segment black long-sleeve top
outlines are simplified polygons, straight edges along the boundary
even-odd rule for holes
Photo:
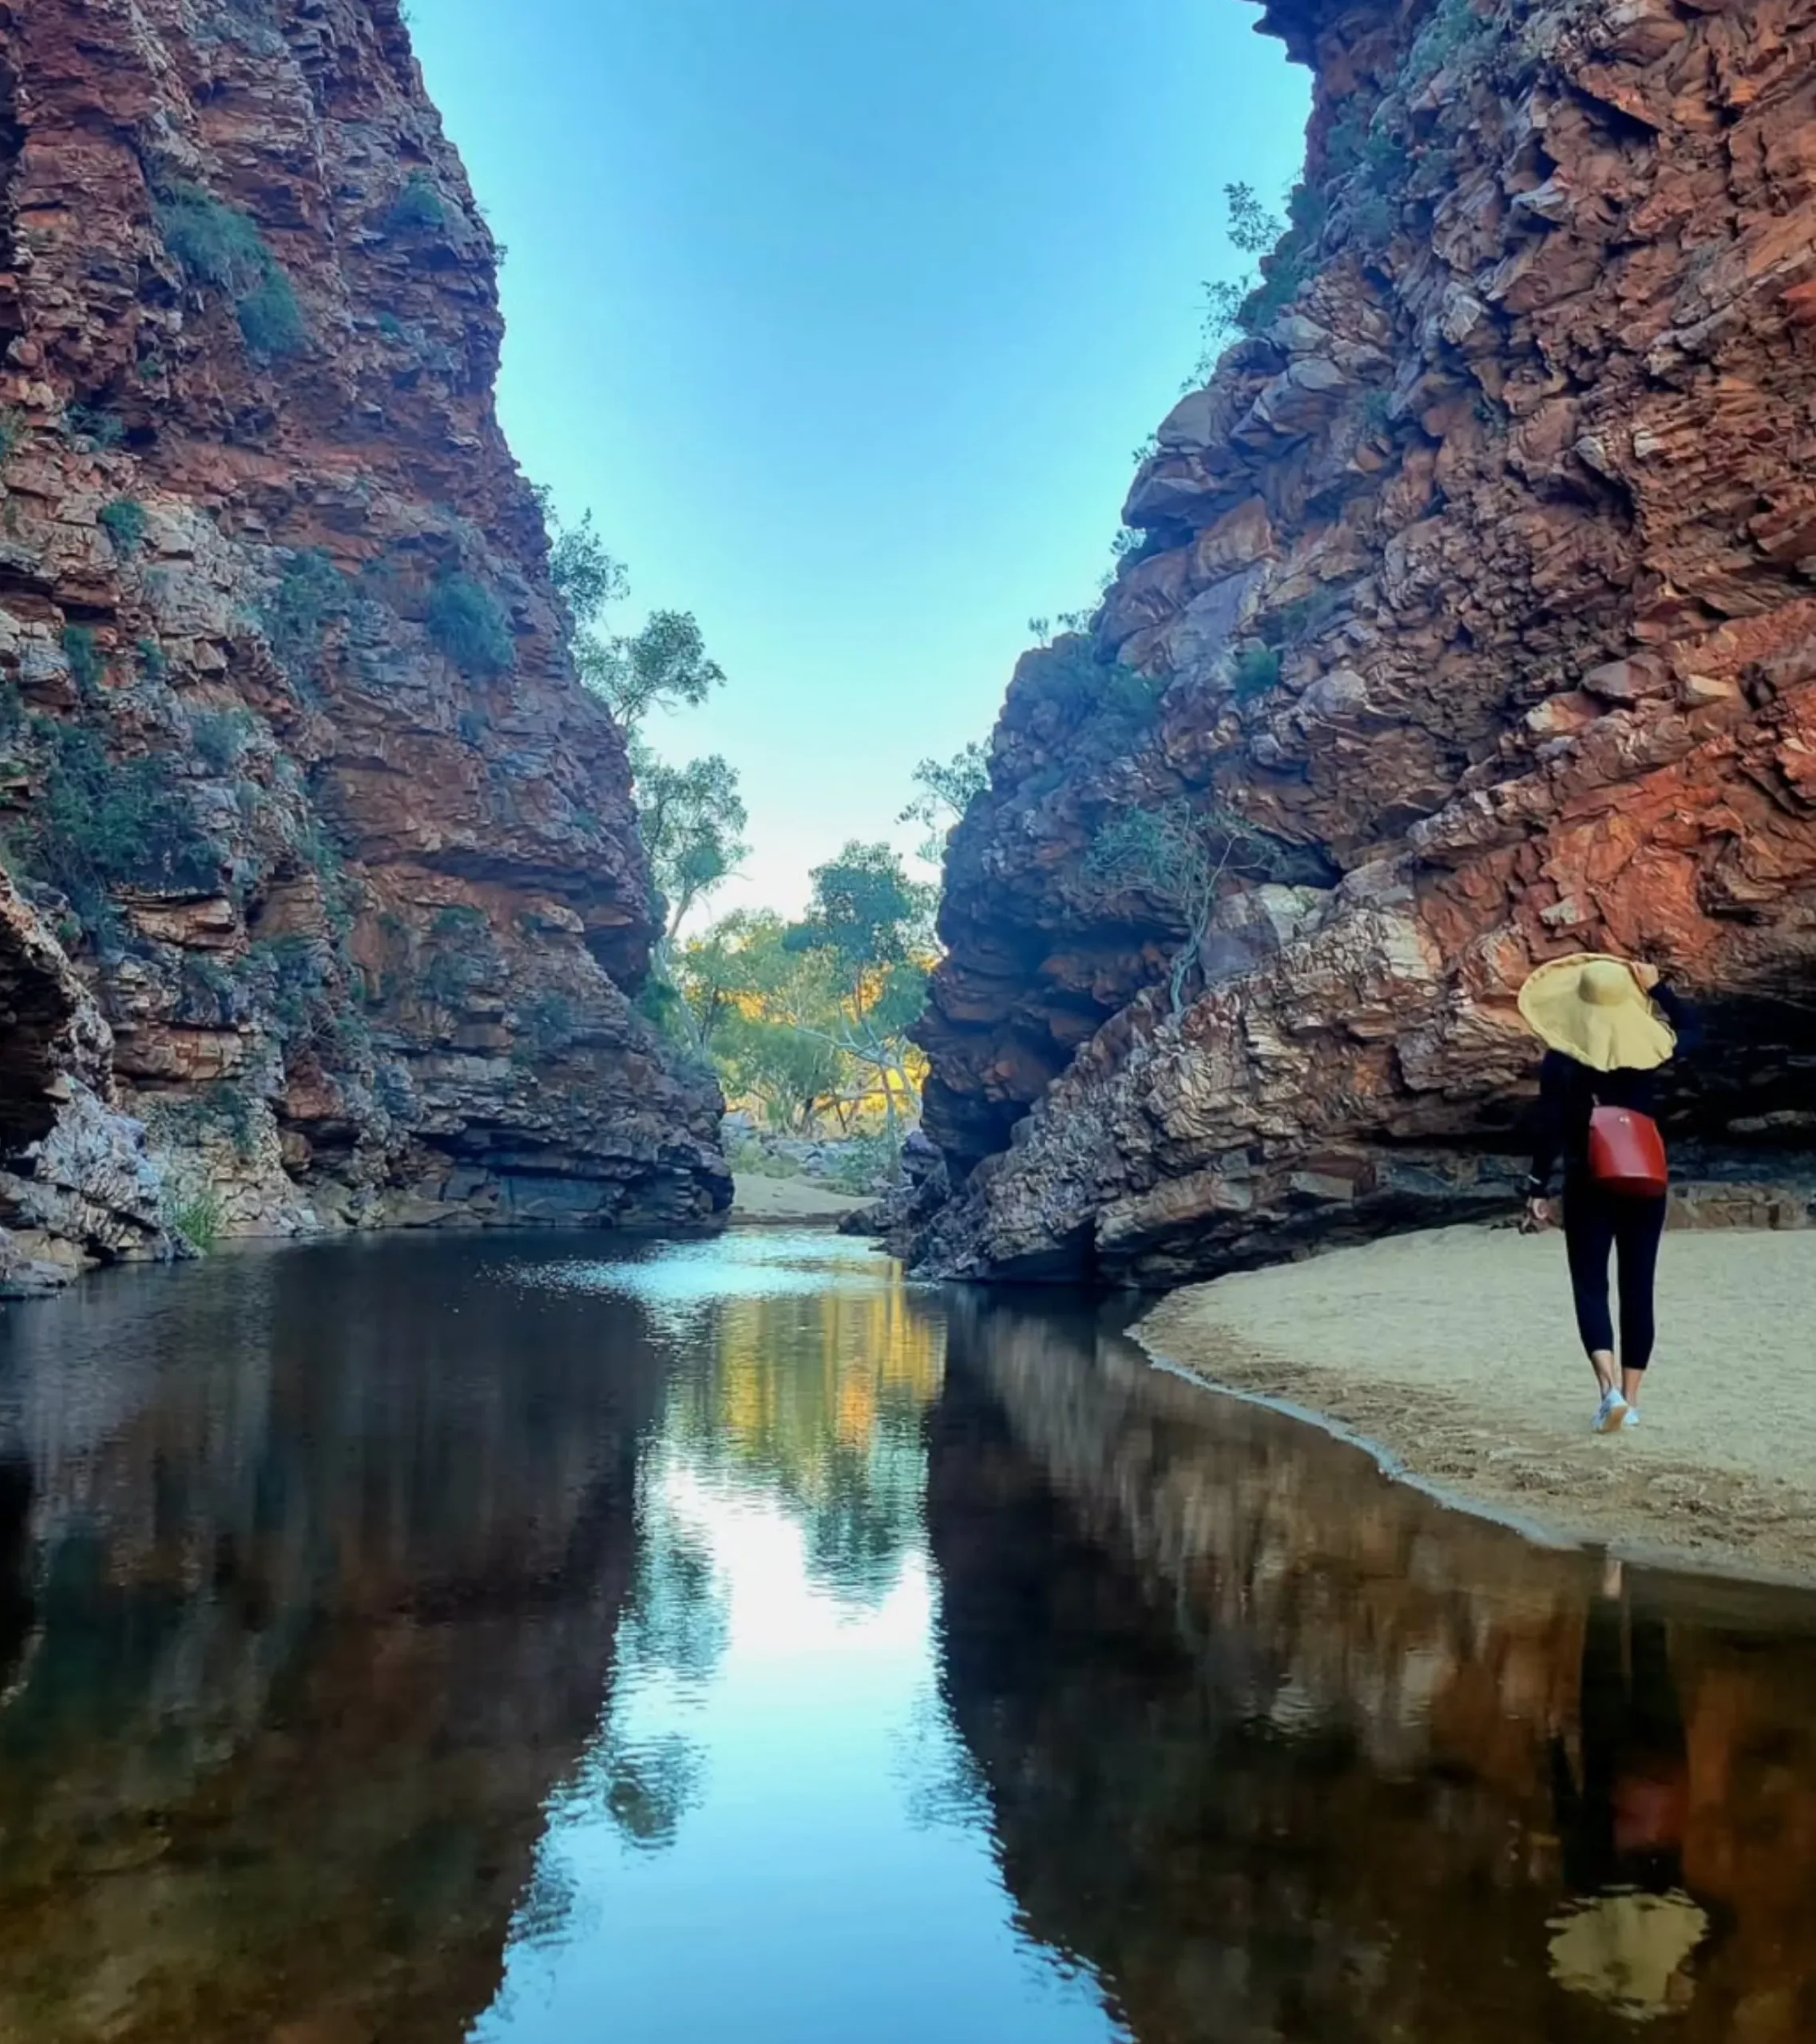
[[[1655,1115],[1659,1078],[1663,1069],[1641,1071],[1627,1068],[1598,1072],[1564,1052],[1548,1049],[1542,1064],[1534,1154],[1529,1190],[1540,1197],[1548,1190],[1554,1169],[1561,1156],[1567,1179],[1587,1170],[1590,1119],[1596,1105],[1618,1106],[1650,1115]],[[1653,989],[1650,996],[1675,1032],[1679,1055],[1694,1048],[1698,1030],[1693,1012],[1662,983]]]

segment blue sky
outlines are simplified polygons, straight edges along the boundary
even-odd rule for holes
[[[652,605],[694,610],[730,683],[712,707],[658,723],[648,735],[672,758],[719,750],[740,769],[751,816],[751,858],[715,905],[800,906],[810,867],[854,836],[914,844],[915,830],[896,826],[915,760],[987,735],[1030,619],[1088,603],[1105,567],[1135,450],[1172,404],[1196,354],[1203,280],[1235,271],[1223,233],[1223,184],[1245,178],[1271,199],[1290,183],[1302,159],[1306,85],[1236,0],[414,0],[411,18],[428,82],[502,242],[507,341],[500,408],[520,461],[571,517],[589,507],[632,576],[625,628]]]

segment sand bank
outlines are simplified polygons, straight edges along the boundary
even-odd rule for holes
[[[1463,1501],[1517,1517],[1557,1538],[1714,1568],[1816,1580],[1816,1233],[1672,1232],[1665,1242],[1659,1282],[1660,1341],[1637,1430],[1606,1438],[1593,1435],[1594,1383],[1574,1335],[1561,1237],[1469,1227],[1415,1235],[1183,1290],[1165,1301],[1134,1330],[1150,1351],[1228,1388],[1289,1402],[1369,1441],[1420,1480]]]
[[[873,1202],[873,1198],[840,1194],[802,1179],[742,1174],[735,1175],[735,1195],[731,1215],[733,1224],[835,1224],[843,1215]]]

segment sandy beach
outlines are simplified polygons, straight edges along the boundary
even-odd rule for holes
[[[872,1202],[874,1198],[839,1194],[803,1179],[736,1174],[731,1218],[733,1225],[834,1225],[843,1215]]]
[[[1606,1439],[1593,1434],[1594,1382],[1574,1334],[1561,1236],[1465,1227],[1414,1235],[1184,1289],[1164,1301],[1134,1331],[1152,1353],[1228,1388],[1290,1403],[1374,1445],[1414,1480],[1560,1538],[1719,1570],[1816,1581],[1816,1232],[1683,1231],[1667,1236],[1659,1273],[1659,1342],[1637,1429]]]

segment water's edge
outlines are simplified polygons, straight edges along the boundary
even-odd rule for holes
[[[1449,1511],[1509,1530],[1535,1547],[1560,1552],[1601,1555],[1652,1571],[1720,1583],[1777,1590],[1808,1590],[1816,1587],[1816,1554],[1806,1568],[1777,1567],[1727,1548],[1710,1551],[1692,1549],[1663,1539],[1607,1533],[1571,1522],[1566,1515],[1521,1510],[1461,1482],[1446,1481],[1427,1475],[1392,1446],[1307,1403],[1231,1383],[1168,1352],[1146,1329],[1147,1314],[1129,1328],[1128,1335],[1156,1368],[1208,1395],[1272,1412],[1364,1454],[1384,1477]]]

